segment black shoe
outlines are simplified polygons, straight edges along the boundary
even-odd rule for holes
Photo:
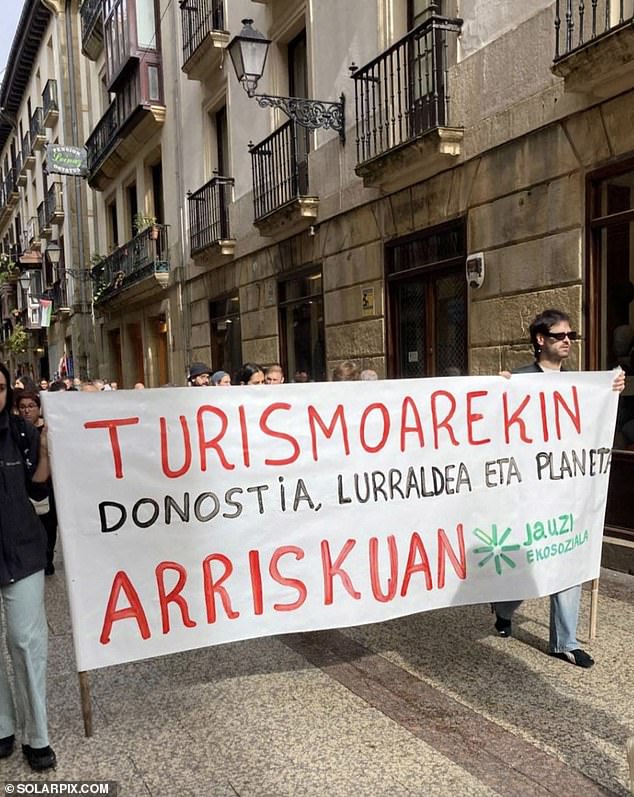
[[[55,568],[54,564],[51,563],[46,566],[44,571],[46,576],[50,576],[54,574],[55,572]]]
[[[14,743],[15,739],[14,735],[10,735],[10,736],[0,739],[0,758],[6,758],[10,756],[13,752],[14,748]]]
[[[31,746],[22,744],[22,750],[31,768],[35,771],[42,771],[56,767],[56,755],[50,746],[39,748],[32,748]]]
[[[573,649],[575,650],[560,652],[553,652],[549,655],[583,668],[590,668],[595,664],[594,659],[582,649]]]
[[[500,637],[510,637],[512,634],[512,627],[511,620],[500,617],[496,612],[495,630],[496,629]]]

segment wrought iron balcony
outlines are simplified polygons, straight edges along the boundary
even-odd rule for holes
[[[16,156],[15,163],[16,185],[19,187],[25,187],[28,182],[28,177],[26,168],[24,166],[24,151],[19,151]]]
[[[93,300],[95,304],[105,302],[131,287],[151,278],[154,284],[166,287],[169,280],[170,264],[168,257],[168,244],[167,225],[152,225],[139,233],[132,239],[95,265],[92,269],[92,276],[94,281]]]
[[[448,52],[450,36],[458,37],[463,21],[432,15],[372,61],[352,73],[355,85],[357,163],[363,163],[419,137],[432,129],[450,127],[450,113],[448,83],[447,79],[449,63]]]
[[[29,250],[39,250],[41,246],[40,233],[40,219],[36,216],[32,216],[27,222],[21,234],[21,240],[22,252],[26,252]]]
[[[218,176],[211,180],[202,187],[188,196],[190,231],[190,246],[192,256],[215,245],[219,246],[222,254],[232,254],[235,246],[235,241],[231,238],[229,222],[229,213],[228,208],[231,197],[231,192],[234,182],[233,178]]]
[[[120,171],[122,161],[127,162],[136,157],[138,150],[138,140],[146,141],[159,130],[165,120],[165,107],[162,102],[148,98],[147,87],[142,87],[140,72],[138,70],[129,74],[126,84],[121,87],[110,106],[94,128],[86,143],[87,150],[88,182],[90,186],[102,191]]]
[[[572,53],[624,26],[631,27],[633,19],[632,3],[625,0],[591,0],[591,2],[579,2],[575,0],[556,0],[555,17],[555,61]]]
[[[51,296],[53,302],[52,311],[54,313],[66,314],[70,312],[71,304],[70,298],[69,284],[63,271],[59,276],[59,279],[53,284]]]
[[[183,46],[183,70],[190,79],[201,80],[205,75],[213,72],[221,64],[223,49],[227,46],[230,36],[225,29],[224,0],[180,0]]]
[[[249,147],[251,156],[254,200],[254,217],[256,222],[297,200],[308,196],[309,190],[306,130],[290,119],[260,143]]]
[[[32,150],[30,132],[28,129],[22,138],[22,171],[24,172],[32,170],[34,168],[36,160]]]
[[[30,122],[30,134],[32,151],[44,149],[43,148],[46,142],[46,134],[43,122],[43,113],[41,107],[37,107],[33,112]]]
[[[57,81],[54,79],[49,79],[46,84],[43,92],[42,123],[44,127],[53,127],[57,121],[59,115],[59,111],[57,87]]]
[[[631,0],[555,0],[555,54],[552,72],[565,79],[565,90],[589,93],[602,97],[612,96],[634,87],[634,43],[632,33],[634,10]]]
[[[81,5],[80,9],[82,42],[82,53],[91,60],[96,61],[103,47],[103,0],[84,0]]]
[[[47,227],[54,224],[61,224],[64,219],[63,196],[62,183],[58,181],[51,183],[47,191],[45,202],[46,207],[45,212]]]
[[[19,199],[19,194],[17,181],[18,173],[16,166],[12,166],[7,169],[4,182],[4,196],[5,202],[8,207],[13,208]]]
[[[42,201],[37,208],[37,225],[39,232],[39,236],[42,238],[49,239],[52,234],[52,226],[47,221],[47,215],[46,202]]]
[[[428,178],[453,165],[461,150],[464,131],[452,121],[448,76],[449,68],[455,57],[456,39],[461,30],[462,20],[437,16],[432,3],[429,15],[423,22],[369,63],[361,67],[351,66],[355,87],[357,165],[354,170],[363,180],[364,186],[377,188],[388,193]]]

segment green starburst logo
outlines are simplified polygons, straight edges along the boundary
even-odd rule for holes
[[[507,527],[499,537],[498,528],[496,524],[492,524],[490,534],[478,528],[474,529],[474,534],[484,545],[474,549],[474,553],[478,555],[484,555],[482,559],[478,562],[478,567],[483,567],[492,560],[493,560],[497,574],[501,576],[504,565],[511,568],[515,568],[516,564],[508,554],[515,551],[519,550],[521,546],[517,544],[506,545],[505,542],[511,532],[511,528]]]

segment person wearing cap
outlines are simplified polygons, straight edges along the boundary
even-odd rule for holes
[[[218,370],[212,374],[210,381],[212,386],[231,386],[231,377],[226,371],[222,370]]]
[[[201,362],[197,362],[190,365],[189,378],[190,385],[194,387],[203,386],[209,386],[210,380],[211,370],[208,366]]]

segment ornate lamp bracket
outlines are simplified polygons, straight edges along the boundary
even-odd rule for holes
[[[252,94],[261,108],[272,107],[280,110],[299,125],[310,130],[321,129],[331,129],[339,133],[341,141],[345,144],[345,98],[342,92],[339,102],[324,101],[293,97],[286,97],[262,94]]]

